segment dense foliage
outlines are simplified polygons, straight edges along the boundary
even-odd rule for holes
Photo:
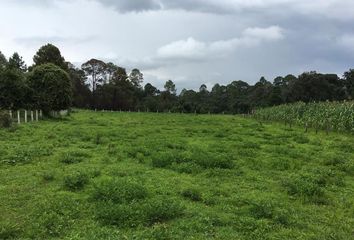
[[[296,127],[291,128],[277,123],[260,123],[253,119],[229,115],[162,114],[148,113],[122,113],[79,111],[61,121],[45,120],[39,123],[24,124],[10,131],[0,128],[0,239],[149,239],[237,239],[241,240],[286,239],[306,240],[311,239],[353,239],[354,219],[354,136],[337,133],[328,136],[321,130],[317,135],[313,132],[304,133],[303,129]]]
[[[32,108],[44,106],[48,109],[54,110],[67,108],[73,106],[78,108],[132,111],[146,111],[200,113],[249,113],[255,108],[272,106],[300,101],[306,102],[321,101],[338,101],[354,99],[354,69],[344,73],[342,79],[335,74],[323,74],[315,72],[306,72],[297,77],[293,75],[275,77],[272,83],[263,77],[255,84],[251,85],[244,81],[238,80],[226,85],[215,84],[210,91],[204,83],[198,90],[191,90],[183,89],[177,92],[177,85],[171,80],[167,80],[162,90],[155,87],[149,83],[143,85],[144,78],[142,72],[135,68],[128,74],[125,68],[118,66],[111,62],[107,63],[98,59],[91,59],[84,63],[78,68],[66,61],[58,48],[51,44],[47,44],[39,49],[33,58],[34,64],[28,68],[20,56],[16,53],[8,60],[0,52],[0,72],[6,71],[6,75],[0,73],[0,86],[4,86],[2,96],[16,95],[16,99],[9,98],[5,101],[0,101],[0,108]],[[48,63],[56,65],[67,73],[71,82],[73,95],[72,99],[67,97],[65,101],[58,101],[53,99],[64,92],[66,97],[68,92],[67,77],[56,77],[67,80],[57,82],[56,89],[58,94],[46,95],[46,101],[42,98],[41,103],[36,96],[27,95],[36,92],[42,95],[41,91],[54,92],[53,89],[44,90],[45,84],[40,88],[26,93],[18,85],[31,88],[25,80],[21,85],[18,79],[30,78],[37,67]],[[44,73],[40,75],[42,83],[50,82],[51,77],[45,77],[51,75]],[[12,74],[17,80],[9,85],[8,78]],[[53,71],[47,68],[42,71]],[[55,106],[50,103],[55,101]]]
[[[68,74],[63,70],[59,67],[50,63],[46,63],[48,64],[43,64],[36,67],[29,73],[27,79],[28,85],[32,92],[32,97],[31,101],[33,106],[37,109],[41,109],[47,112],[53,110],[57,111],[59,110],[68,109],[71,105],[72,88],[70,79]]]
[[[259,119],[281,121],[289,125],[294,124],[300,125],[306,128],[311,127],[316,129],[344,131],[354,133],[354,104],[353,100],[348,102],[331,102],[309,103],[298,102],[293,104],[288,104],[267,108],[259,109],[255,111],[254,116]]]

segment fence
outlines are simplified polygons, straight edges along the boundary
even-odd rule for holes
[[[43,118],[43,114],[42,110],[17,110],[15,111],[9,110],[9,115],[13,122],[17,122],[18,124],[36,121],[38,121]]]

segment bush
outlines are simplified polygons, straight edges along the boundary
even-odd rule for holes
[[[108,225],[112,225],[120,227],[135,227],[144,223],[145,219],[145,215],[140,204],[117,204],[110,202],[106,202],[103,204],[97,204],[96,209],[96,218],[104,224]]]
[[[292,195],[304,198],[306,200],[319,204],[327,204],[328,202],[326,191],[326,187],[330,185],[334,185],[341,186],[344,184],[342,176],[341,176],[330,170],[322,169],[318,169],[314,170],[304,171],[297,174],[294,174],[283,182],[283,185],[287,190],[290,195]]]
[[[152,159],[152,166],[154,167],[161,168],[165,168],[170,166],[174,163],[178,161],[179,161],[180,155],[176,152],[159,152],[161,153],[157,153],[153,154]]]
[[[9,114],[5,111],[0,111],[0,127],[5,128],[10,128],[12,125],[12,120]]]
[[[283,225],[288,225],[290,224],[289,215],[290,215],[288,211],[280,206],[275,202],[270,200],[260,200],[260,201],[253,203],[250,208],[249,211],[252,216],[257,219],[269,219],[275,222],[276,223]]]
[[[47,113],[51,111],[57,111],[67,109],[69,108],[72,102],[72,90],[71,81],[69,75],[63,70],[59,67],[53,64],[49,63],[37,66],[29,73],[27,78],[28,85],[33,91],[33,99],[37,105],[36,107],[43,110]]]
[[[170,167],[174,170],[181,173],[194,174],[198,173],[204,170],[203,169],[200,165],[199,165],[193,162],[185,162],[183,163],[178,164],[174,164]]]
[[[13,69],[6,68],[3,72],[0,68],[0,108],[5,109],[18,109],[24,107],[24,103],[27,102],[28,98],[27,93],[28,95],[28,89],[25,81],[25,77],[23,72]]]
[[[183,214],[184,208],[177,202],[173,200],[165,198],[159,198],[157,199],[152,199],[145,203],[138,202],[122,203],[116,203],[112,201],[108,201],[101,203],[96,204],[96,218],[106,225],[112,225],[122,227],[136,227],[140,225],[150,226],[156,223],[164,222],[178,217]]]
[[[12,149],[15,151],[11,154],[10,154],[4,158],[3,162],[9,164],[13,165],[20,164],[25,164],[29,163],[36,157],[38,153],[35,148],[28,147],[28,148],[23,149],[25,148]]]
[[[11,224],[11,223],[3,221],[1,221],[0,224],[0,239],[5,239],[3,240],[10,239],[14,239],[18,238],[19,232],[20,232],[17,226]]]
[[[300,134],[302,135],[298,134],[294,136],[293,139],[296,143],[301,144],[305,144],[310,142],[309,138],[306,136],[302,134]]]
[[[89,179],[88,175],[86,173],[80,172],[75,172],[68,175],[64,176],[64,185],[66,189],[73,191],[77,191],[83,189],[86,184],[88,183]]]
[[[272,202],[270,201],[261,201],[257,203],[253,203],[251,207],[250,208],[250,212],[252,216],[258,219],[264,218],[267,219],[272,219],[273,215],[274,207]]]
[[[146,204],[145,207],[146,216],[147,220],[147,224],[152,225],[156,223],[159,223],[167,221],[174,219],[183,215],[184,209],[184,208],[179,202],[163,197],[161,198],[153,199]]]
[[[95,200],[106,201],[110,201],[114,203],[128,203],[134,201],[143,199],[147,197],[148,193],[145,187],[141,186],[141,184],[136,183],[121,179],[116,179],[105,177],[107,178],[102,178],[95,182],[94,187],[92,194],[92,198]]]
[[[72,152],[67,152],[62,154],[59,159],[60,162],[67,164],[72,164],[81,162],[86,158],[88,157],[88,154],[85,153],[80,151],[70,151]]]
[[[332,156],[325,160],[324,164],[327,166],[334,166],[336,167],[345,165],[348,161],[347,160],[344,156],[340,155],[336,155]]]
[[[202,199],[202,195],[198,189],[191,188],[187,188],[189,189],[186,189],[181,193],[183,197],[189,199],[193,201],[201,201]]]
[[[228,169],[232,169],[234,166],[234,164],[232,160],[228,157],[223,154],[209,154],[195,153],[192,159],[196,161],[196,163],[204,168],[215,168]]]
[[[37,205],[34,211],[31,216],[31,224],[30,231],[31,239],[49,239],[48,235],[49,236],[54,237],[59,237],[63,235],[76,221],[76,219],[80,217],[80,206],[82,206],[82,202],[72,198],[70,194],[62,192],[51,196],[45,196],[45,199],[37,198]]]
[[[55,176],[54,177],[54,173],[49,171],[45,171],[47,172],[43,172],[42,175],[43,180],[49,182],[49,181],[53,181]]]

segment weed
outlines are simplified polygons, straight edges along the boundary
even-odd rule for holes
[[[42,179],[47,182],[52,181],[54,180],[55,176],[54,172],[50,171],[46,171],[42,173]]]
[[[72,164],[79,163],[88,158],[90,156],[86,153],[81,151],[69,151],[71,152],[66,152],[61,155],[60,154],[59,161],[62,163],[68,164]]]
[[[0,127],[5,128],[10,128],[12,125],[12,120],[8,112],[4,111],[0,111]]]
[[[168,221],[176,218],[182,216],[184,212],[184,208],[181,204],[181,203],[175,200],[164,197],[159,197],[161,198],[155,198],[151,200],[146,204],[144,208],[145,208],[144,211],[146,211],[147,223],[150,225],[157,223],[160,223]]]
[[[64,176],[64,187],[68,190],[73,191],[77,191],[83,189],[85,185],[89,182],[89,178],[87,174],[83,172],[77,171],[79,172],[74,172],[68,175]]]
[[[201,192],[197,189],[193,188],[189,188],[184,190],[183,190],[181,194],[183,197],[189,199],[193,201],[202,201],[202,196]]]
[[[148,193],[145,187],[135,182],[125,180],[125,179],[104,177],[97,180],[94,184],[94,188],[92,194],[92,198],[96,200],[105,201],[110,201],[114,203],[127,203],[143,199],[147,197]]]
[[[6,221],[1,221],[0,224],[0,239],[5,239],[3,240],[12,239],[17,239],[20,232],[20,231],[16,225],[13,225],[13,223]]]

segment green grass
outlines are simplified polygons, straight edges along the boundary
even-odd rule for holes
[[[354,136],[337,133],[313,132],[306,133],[300,128],[289,128],[277,123],[260,124],[255,120],[236,116],[218,115],[153,114],[143,113],[98,113],[86,111],[79,111],[62,120],[51,120],[19,126],[8,130],[0,129],[0,239],[319,239],[354,239]]]

